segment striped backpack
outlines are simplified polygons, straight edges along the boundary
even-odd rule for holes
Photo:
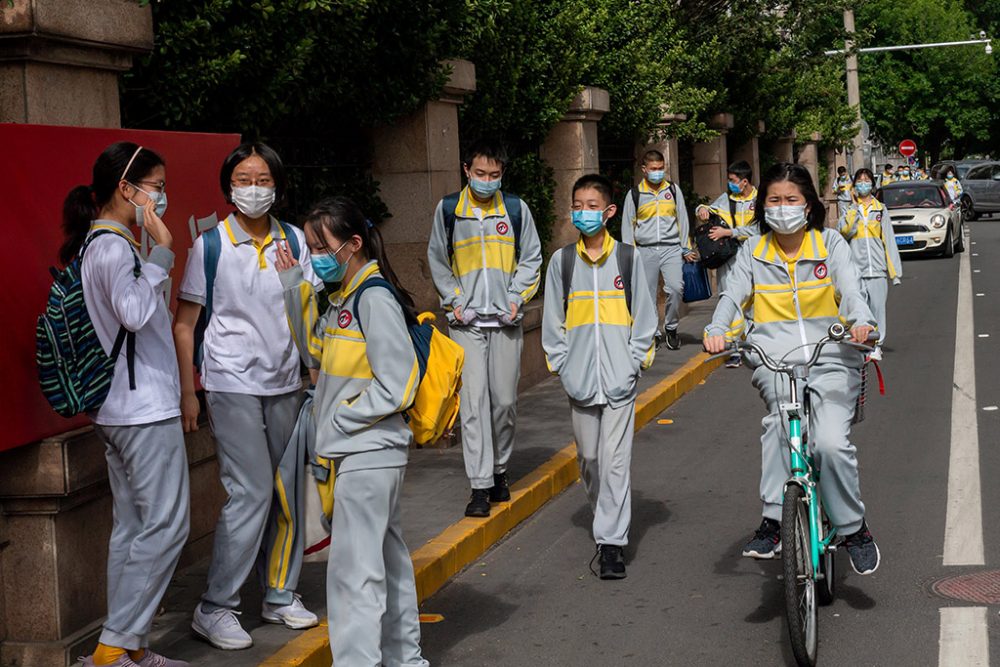
[[[110,356],[104,351],[86,307],[81,272],[83,256],[88,245],[99,235],[116,233],[110,230],[100,230],[93,233],[84,244],[73,261],[63,270],[49,269],[54,279],[50,290],[46,311],[38,318],[36,330],[36,359],[42,392],[55,411],[66,418],[98,410],[103,404],[109,392],[116,362],[124,345],[126,349],[130,388],[135,391],[134,359],[135,355],[135,334],[121,325]],[[141,264],[134,250],[134,274],[137,278],[141,272]]]

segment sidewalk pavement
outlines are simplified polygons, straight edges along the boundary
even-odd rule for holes
[[[501,539],[506,533],[577,479],[569,405],[557,378],[550,378],[520,395],[517,440],[509,471],[514,496],[509,508],[494,505],[491,519],[467,519],[462,515],[470,493],[460,448],[412,450],[405,478],[402,505],[404,536],[414,556],[419,598],[424,601],[451,577]],[[247,667],[258,665],[309,667],[330,664],[325,621],[325,563],[305,563],[298,588],[305,605],[324,619],[320,627],[309,631],[295,631],[260,621],[262,594],[254,578],[242,589],[241,622],[254,639],[254,647],[241,651],[219,651],[194,636],[190,629],[191,615],[204,588],[208,564],[206,560],[177,573],[165,597],[161,615],[155,620],[151,648],[169,657],[187,660],[196,666]],[[637,428],[642,426],[711,371],[696,360],[701,351],[701,331],[710,318],[716,299],[693,304],[679,327],[683,344],[679,352],[660,347],[654,364],[639,381],[640,399],[637,405]]]

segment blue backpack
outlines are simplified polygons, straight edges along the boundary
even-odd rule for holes
[[[218,225],[203,232],[203,266],[206,282],[206,301],[195,327],[194,338],[194,362],[196,367],[200,368],[203,358],[203,345],[205,332],[212,315],[214,288],[221,251],[221,233]],[[287,223],[278,221],[284,234],[294,258],[299,260],[300,252],[299,241],[291,225]]]
[[[81,272],[83,257],[88,246],[98,236],[117,233],[110,230],[98,230],[89,237],[79,251],[76,258],[62,271],[50,267],[53,280],[45,312],[37,319],[36,334],[36,360],[42,393],[56,412],[65,418],[98,410],[104,404],[110,389],[117,360],[124,345],[126,353],[130,389],[135,391],[135,333],[120,327],[110,356],[104,351],[86,307]],[[134,249],[134,277],[141,275],[141,263]]]

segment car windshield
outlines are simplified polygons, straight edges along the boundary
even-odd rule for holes
[[[959,179],[964,179],[966,175],[973,165],[962,165],[960,164],[955,167],[957,170]]]
[[[945,206],[940,190],[936,186],[925,185],[913,187],[888,187],[883,192],[883,201],[889,209],[914,208],[941,208]]]

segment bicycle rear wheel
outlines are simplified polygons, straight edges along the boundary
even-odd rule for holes
[[[813,667],[816,663],[818,643],[817,594],[813,571],[812,555],[810,542],[808,509],[803,489],[796,484],[789,484],[784,493],[781,534],[785,600],[788,629],[792,650],[798,664],[804,667]]]

